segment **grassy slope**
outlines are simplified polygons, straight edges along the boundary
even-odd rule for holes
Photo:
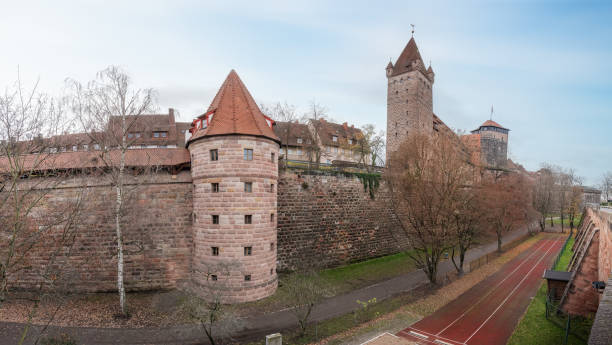
[[[569,240],[564,251],[561,256],[560,259],[554,269],[560,271],[566,271],[568,267],[571,258],[573,254],[573,252],[571,249],[574,243],[575,239],[574,237],[573,237],[569,239]]]
[[[542,284],[536,296],[532,301],[526,313],[509,340],[508,345],[531,345],[535,344],[542,345],[556,345],[563,344],[564,331],[560,328],[545,318],[546,285]],[[568,345],[582,345],[587,343],[578,339],[571,334],[568,339]]]

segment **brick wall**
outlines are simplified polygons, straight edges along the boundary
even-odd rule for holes
[[[290,169],[279,174],[278,207],[278,267],[282,270],[293,269],[306,265],[321,267],[329,267],[351,262],[398,252],[407,243],[401,235],[394,237],[392,233],[398,233],[398,224],[390,209],[389,196],[382,181],[374,199],[370,198],[369,193],[365,191],[362,183],[357,177],[308,175]]]
[[[124,227],[124,240],[133,244],[126,245],[126,249],[139,252],[125,255],[125,286],[128,291],[174,288],[189,277],[192,243],[191,234],[192,186],[190,172],[182,172],[177,175],[161,172],[143,179],[128,178],[126,182],[131,190],[128,205],[131,214],[136,215]],[[115,228],[111,210],[115,196],[114,190],[100,177],[82,177],[64,182],[45,194],[44,200],[31,213],[35,216],[43,216],[58,206],[75,199],[82,189],[81,185],[87,185],[84,196],[84,209],[72,251],[68,256],[68,248],[63,248],[56,262],[63,272],[63,276],[70,280],[69,289],[73,291],[94,292],[116,290],[116,274],[117,270]],[[14,288],[30,288],[40,280],[40,274],[44,269],[60,228],[49,233],[41,244],[30,251],[27,260],[29,267],[13,275],[9,280]],[[36,183],[43,187],[38,178]]]

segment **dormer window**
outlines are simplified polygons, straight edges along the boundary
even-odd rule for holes
[[[129,132],[127,136],[129,138],[127,139],[139,138],[141,137],[141,133],[137,132]]]
[[[338,137],[334,135],[333,137],[332,135],[332,140],[333,142],[337,142],[338,141]]]
[[[72,147],[72,151],[74,152],[78,151],[78,146],[77,145],[73,145]]]
[[[348,144],[351,145],[353,144],[353,140],[352,139],[348,139]]]
[[[298,144],[302,144],[303,141],[302,138],[297,138],[297,142]]]
[[[153,137],[156,138],[166,138],[168,133],[169,132],[163,131],[157,131],[153,132]]]

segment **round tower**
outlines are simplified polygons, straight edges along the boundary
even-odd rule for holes
[[[276,261],[277,236],[276,223],[279,139],[272,130],[273,121],[263,115],[236,72],[232,70],[216,95],[207,112],[194,121],[191,130],[192,136],[187,143],[191,156],[191,170],[194,188],[193,199],[194,218],[193,227],[193,239],[194,245],[192,279],[196,292],[201,292],[202,297],[210,299],[219,297],[226,302],[244,302],[258,300],[274,293],[277,286]]]

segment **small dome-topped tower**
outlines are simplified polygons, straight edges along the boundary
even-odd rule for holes
[[[196,292],[200,288],[206,289],[212,279],[222,284],[221,297],[228,302],[244,302],[257,300],[273,294],[277,286],[276,263],[277,234],[276,223],[279,138],[274,133],[272,127],[274,122],[262,113],[236,72],[232,70],[216,95],[206,113],[194,120],[190,131],[192,135],[187,144],[191,155],[191,169],[194,187],[193,199],[194,211],[193,234],[194,238],[193,273],[192,279]]]

